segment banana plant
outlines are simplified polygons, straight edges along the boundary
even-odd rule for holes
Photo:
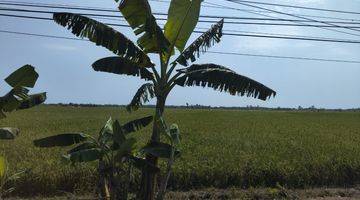
[[[129,122],[123,125],[122,126],[118,120],[109,119],[100,131],[97,138],[95,138],[90,135],[82,133],[68,133],[56,135],[40,139],[34,140],[34,145],[42,148],[71,146],[76,144],[78,145],[68,150],[66,154],[62,156],[63,159],[72,163],[78,163],[98,161],[99,183],[99,192],[101,198],[114,200],[119,199],[127,199],[128,190],[131,177],[132,166],[133,166],[141,170],[145,169],[156,172],[160,169],[148,162],[144,158],[137,156],[134,150],[136,142],[135,138],[131,137],[130,133],[135,132],[150,124],[154,120],[152,116],[141,118]],[[125,177],[126,181],[125,185],[120,184],[120,177]]]
[[[10,92],[0,98],[0,119],[6,118],[6,114],[15,110],[26,109],[38,105],[42,103],[46,100],[46,93],[42,93],[29,95],[29,88],[33,88],[39,76],[35,69],[30,65],[25,65],[8,76],[5,80],[12,88]],[[0,156],[0,199],[4,198],[7,195],[12,192],[15,188],[10,186],[12,182],[20,178],[20,176],[28,170],[22,170],[11,175],[9,173],[9,169],[8,164],[4,156]],[[14,139],[18,135],[20,131],[18,128],[13,128],[8,127],[4,128],[0,128],[0,140],[10,140]]]
[[[34,67],[30,65],[25,65],[14,72],[8,76],[5,80],[12,88],[10,92],[0,98],[0,119],[5,118],[7,113],[17,110],[26,109],[38,105],[42,103],[46,100],[46,93],[41,93],[29,95],[29,88],[33,88],[39,76]],[[19,133],[19,128],[0,128],[0,139],[7,139],[5,140],[14,139]]]
[[[56,23],[70,30],[75,35],[82,38],[87,38],[92,42],[113,52],[117,56],[102,58],[93,63],[92,67],[96,71],[139,77],[147,82],[139,88],[131,102],[127,107],[128,112],[136,110],[152,98],[156,98],[156,106],[152,134],[148,144],[155,146],[160,145],[161,124],[159,119],[163,116],[167,97],[175,86],[199,86],[212,88],[218,91],[235,95],[251,97],[264,100],[276,95],[275,91],[264,85],[248,77],[241,75],[227,67],[216,64],[191,64],[196,60],[212,46],[221,40],[224,20],[220,20],[186,47],[187,42],[194,30],[198,21],[202,0],[171,0],[166,25],[162,28],[158,25],[147,0],[121,0],[118,9],[139,38],[135,44],[123,34],[109,26],[88,17],[72,13],[54,13],[53,18]],[[140,193],[142,199],[151,200],[155,198],[157,182],[157,174],[152,171],[144,170],[142,174]],[[158,165],[158,156],[148,153],[146,157],[147,161],[156,166]],[[156,66],[150,59],[149,54],[158,54],[160,65]]]

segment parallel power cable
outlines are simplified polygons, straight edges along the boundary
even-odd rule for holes
[[[250,37],[263,38],[281,39],[300,40],[308,41],[327,42],[346,43],[359,44],[360,42],[360,41],[356,40],[346,40],[327,38],[313,38],[298,36],[294,37],[280,36],[262,35],[246,34],[230,33],[224,32],[223,35],[228,36]],[[14,15],[4,14],[0,14],[0,16],[13,17],[30,19],[47,20],[51,21],[54,19],[50,18],[41,17],[27,16]],[[128,25],[110,23],[103,23],[110,26],[121,27],[131,27]],[[205,32],[203,31],[199,31],[195,30],[194,33],[198,33],[201,34]]]
[[[221,5],[214,3],[206,2],[207,4],[216,6],[217,8],[221,9],[225,9],[238,11],[245,12],[257,15],[272,17],[273,16],[266,15],[261,13],[273,13],[270,11],[263,11],[255,10],[257,11],[244,9],[237,8]],[[356,22],[360,22],[360,19],[346,18],[335,17],[323,16],[314,15],[296,14],[299,16],[311,17],[318,18],[329,19],[336,20],[349,21]],[[278,19],[282,19],[280,18],[275,18]],[[308,21],[307,19],[306,21]]]
[[[309,21],[303,20],[282,19],[272,18],[264,18],[244,17],[231,17],[231,19],[245,20],[260,21],[272,21],[293,22],[307,22]],[[48,14],[52,14],[56,12],[51,11],[35,10],[23,9],[0,7],[1,12],[2,11],[13,12],[22,12],[35,13]],[[268,25],[274,25],[293,26],[298,26],[297,24],[271,23],[248,22],[236,21],[225,21],[225,23],[234,24],[241,24]],[[73,13],[75,14],[79,14],[87,16],[100,17],[108,17],[110,21],[112,17],[113,18],[116,18],[117,21],[119,17],[120,18],[124,18],[123,16],[113,15],[104,14],[84,13]],[[323,22],[341,24],[353,24],[360,25],[360,22],[352,22],[330,21],[321,21]],[[215,20],[201,20],[200,18],[199,22],[211,23],[215,23],[219,21]],[[161,18],[157,17],[156,19],[161,21],[166,20],[168,19],[164,18]],[[308,24],[310,25],[300,25],[303,26],[310,26],[314,27],[319,25],[312,25]],[[345,27],[354,27],[349,25],[348,25]],[[334,27],[332,26],[324,26],[327,27]],[[360,28],[360,27],[355,26],[355,28]]]
[[[229,7],[225,7],[220,5],[215,5],[211,3],[207,2],[203,2],[209,5],[212,5],[212,8],[223,9],[230,10],[234,10],[246,12],[264,13],[273,13],[270,11],[264,11],[252,10]],[[322,16],[314,15],[298,14],[298,16],[311,17],[318,18],[338,20],[349,21],[360,21],[360,19],[356,19],[346,18],[336,17]],[[154,1],[159,1],[157,0],[151,0]]]
[[[256,57],[274,58],[279,59],[286,59],[301,60],[314,61],[331,62],[346,63],[359,64],[360,62],[360,61],[354,60],[346,60],[330,59],[316,58],[304,57],[284,56],[273,55],[257,54],[240,53],[234,52],[228,52],[210,51],[206,51],[209,53],[227,55],[247,56]],[[12,31],[4,30],[0,30],[0,33],[15,34],[20,35],[33,36],[46,38],[57,39],[75,40],[78,41],[89,41],[86,39],[76,38],[70,37],[66,37],[58,36],[43,34],[28,33],[24,32]]]
[[[319,11],[332,12],[348,14],[355,14],[359,15],[360,13],[360,12],[348,11],[346,11],[331,9],[318,8],[312,7],[298,6],[282,4],[270,3],[254,1],[240,0],[235,0],[238,2],[248,3],[255,4],[266,5],[282,7],[294,8],[301,9],[312,10]]]
[[[272,55],[258,54],[239,53],[235,52],[229,52],[211,51],[207,51],[207,53],[219,54],[224,55],[232,55],[243,56],[260,57],[271,58],[286,59],[303,60],[322,61],[330,62],[349,63],[356,63],[356,64],[360,63],[360,61],[350,60],[345,60],[331,59],[315,58],[303,57],[285,56]]]
[[[297,18],[308,20],[314,22],[321,23],[334,26],[341,28],[343,28],[355,31],[360,32],[360,30],[355,29],[353,28],[343,27],[335,24],[329,23],[324,22],[316,20],[309,18],[303,17],[288,13],[278,11],[261,7],[259,6],[255,6],[250,4],[238,2],[234,0],[224,0],[226,1],[242,5],[259,9],[264,10],[271,11],[278,14],[286,15]],[[328,29],[334,31],[340,32],[346,34],[356,36],[360,36],[360,34],[355,34],[347,32],[336,30]],[[322,27],[323,29],[327,29],[327,28]]]
[[[68,5],[50,4],[46,4],[36,3],[38,4],[32,3],[12,3],[15,1],[5,1],[0,1],[0,5],[15,6],[35,7],[42,8],[54,8],[59,9],[80,10],[87,11],[106,12],[110,12],[119,13],[119,11],[117,10],[103,8],[95,7],[87,7]],[[236,19],[236,17],[230,16],[226,16],[206,15],[200,15],[201,18],[213,18],[220,19],[218,18],[231,19]],[[260,12],[261,11],[256,11],[246,10],[229,7],[219,6],[216,7],[220,7],[228,9],[234,9],[240,11],[256,12]],[[335,19],[351,21],[360,21],[360,20],[354,19],[333,18],[329,17],[325,17],[323,18]],[[153,12],[154,15],[167,16],[167,13]],[[267,13],[271,13],[271,11],[266,11]],[[205,2],[209,4],[211,3],[207,2]],[[316,17],[320,17],[322,16],[318,16]]]
[[[277,36],[294,37],[309,38],[323,40],[321,39],[328,40],[337,40],[333,38],[320,37],[308,36],[291,35],[287,34],[277,34],[260,32],[242,31],[230,29],[225,29],[224,31],[234,32],[241,33],[260,34],[264,35]],[[34,19],[47,20],[51,21],[53,19],[49,18],[33,16],[25,16],[6,14],[0,14],[0,16],[12,17],[25,18]],[[128,25],[116,24],[109,24],[108,22],[108,25],[116,26],[129,27]],[[197,29],[202,30],[208,30],[208,28],[200,27],[197,26]],[[42,11],[40,12],[45,13],[52,14],[53,12],[46,11]],[[100,17],[99,17],[95,17],[97,18],[104,19]],[[352,41],[350,40],[343,40],[346,41]],[[82,13],[80,13],[86,15],[88,14]],[[126,21],[121,19],[120,19],[122,21]],[[158,25],[162,25],[164,24],[160,24]]]
[[[239,11],[245,12],[257,15],[268,17],[273,17],[273,16],[268,15],[256,12],[248,11],[246,11],[238,10],[238,8],[235,8],[227,6],[221,5],[215,3],[211,3],[207,2],[210,4],[225,8],[228,8],[235,9]],[[327,30],[329,31],[343,33],[351,35],[355,35],[354,34],[342,31],[332,29],[318,25],[311,25],[314,27]],[[298,25],[303,26],[309,25],[310,24],[299,22],[293,22]],[[274,18],[278,19],[282,19],[283,18],[274,17]]]

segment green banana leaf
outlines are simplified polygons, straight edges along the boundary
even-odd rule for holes
[[[27,109],[38,105],[44,103],[47,98],[46,93],[46,92],[42,93],[34,94],[28,96],[28,98],[22,101],[18,107],[18,109]]]
[[[147,0],[122,0],[119,6],[119,9],[127,21],[134,31],[135,35],[143,34],[139,38],[137,42],[140,47],[147,53],[152,53],[167,52],[170,44],[164,35],[161,28],[158,25],[155,18],[152,13],[151,8]]]
[[[10,86],[15,87],[21,86],[26,87],[30,87],[30,88],[34,87],[35,84],[39,76],[34,67],[30,65],[25,65],[14,72],[8,76],[5,80]]]
[[[130,133],[135,132],[149,125],[153,120],[153,116],[148,116],[146,117],[140,118],[129,122],[122,126],[123,130],[125,135]]]
[[[67,152],[69,154],[79,151],[83,150],[88,149],[96,148],[96,144],[95,144],[91,142],[87,142],[83,143],[75,147]]]
[[[54,147],[59,146],[57,147],[69,146],[79,143],[83,141],[86,141],[89,137],[88,135],[81,133],[67,133],[65,134],[61,134],[48,137],[36,140],[33,141],[34,145],[38,147]]]
[[[148,154],[150,154],[157,157],[169,159],[171,158],[171,152],[174,147],[171,146],[171,145],[164,143],[160,143],[162,142],[154,144],[156,143],[149,144],[142,148],[142,151]],[[179,156],[180,155],[180,151],[176,149],[174,149],[175,157]]]
[[[94,148],[90,149],[86,149],[74,152],[70,154],[66,155],[65,155],[62,157],[74,163],[75,162],[89,162],[97,160],[101,158],[103,154],[102,153],[101,149],[97,148]]]
[[[164,28],[165,28],[165,36],[171,44],[175,44],[174,46],[181,52],[183,51],[186,44],[190,36],[195,28],[199,18],[201,4],[202,0],[172,0],[170,6],[168,13],[168,18]]]

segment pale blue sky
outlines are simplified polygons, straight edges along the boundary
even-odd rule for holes
[[[277,59],[210,54],[204,54],[197,63],[215,63],[227,66],[239,73],[259,81],[277,91],[277,96],[265,102],[259,100],[229,95],[225,93],[220,93],[211,89],[195,87],[189,88],[176,87],[170,95],[166,104],[170,105],[199,104],[217,106],[236,106],[257,105],[269,107],[295,107],[299,106],[307,107],[312,106],[330,108],[345,108],[360,107],[360,64],[353,64]],[[90,42],[54,39],[0,33],[0,76],[2,80],[11,72],[24,64],[30,64],[35,66],[40,75],[35,91],[48,91],[48,103],[68,102],[110,104],[127,104],[143,81],[136,78],[96,72],[92,71],[91,64],[96,60],[106,56],[111,56],[112,53],[101,47],[96,46]],[[216,45],[210,50],[232,52],[307,57],[316,57],[332,59],[360,60],[360,44],[348,44],[285,40],[238,37],[224,36],[222,43]],[[71,33],[53,22],[34,20],[9,18],[0,16],[0,30],[18,31],[72,37]],[[238,30],[329,37],[360,40],[360,36],[352,36],[315,28],[293,27],[267,27],[225,24],[224,29],[234,29]],[[272,2],[305,6],[344,10],[360,11],[360,0],[277,0]],[[70,1],[60,0],[49,1],[29,0],[25,2],[34,2],[66,4],[85,6],[91,6],[115,9],[117,4],[110,0],[96,1],[74,0]],[[281,11],[301,14],[320,15],[330,17],[352,18],[360,20],[360,15],[339,14],[335,13],[306,11],[297,9],[276,8]],[[203,7],[201,13],[209,15],[219,15],[249,17],[261,17],[243,12]],[[151,2],[154,12],[167,12],[168,3]],[[222,0],[206,0],[204,1],[245,9],[250,9],[240,5],[232,4]],[[136,38],[130,29],[123,27],[117,29],[132,39]],[[1,80],[0,85],[2,95],[8,90],[8,86]],[[199,25],[199,27],[210,27],[208,23]],[[191,41],[198,35],[194,35],[190,40]],[[360,33],[344,30],[356,34]],[[151,57],[156,61],[157,57]]]

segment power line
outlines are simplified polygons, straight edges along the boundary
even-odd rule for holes
[[[336,32],[343,33],[347,34],[354,35],[354,34],[349,33],[337,30],[335,30],[328,28],[319,26],[315,26],[315,27],[331,31]],[[268,15],[259,13],[257,12],[245,11],[248,13],[249,13],[262,16],[269,17],[273,17],[273,16]],[[226,8],[237,9],[237,8],[230,7],[217,4],[211,3],[211,4]],[[307,25],[308,24],[304,23],[298,22],[297,24]],[[276,17],[274,18],[281,19],[283,18],[281,18]]]
[[[5,33],[21,35],[33,36],[42,37],[50,38],[61,39],[73,40],[84,41],[88,41],[83,39],[78,38],[74,38],[68,37],[58,36],[42,34],[38,34],[22,32],[12,31],[4,30],[0,30],[1,33]]]
[[[262,38],[261,34],[267,36],[265,35],[272,36],[276,36],[271,38],[275,38],[284,39],[297,38],[302,38],[317,41],[334,41],[339,42],[340,40],[332,38],[321,37],[305,36],[294,35],[282,34],[276,34],[260,32],[241,31],[237,30],[223,30],[225,31],[243,33],[258,34],[260,38],[261,36]],[[46,20],[53,21],[53,19],[49,18],[41,17],[29,16],[25,16],[6,14],[0,14],[0,16],[13,17],[24,18],[33,19]],[[131,26],[120,24],[113,24],[107,23],[107,25],[125,27],[129,27]],[[341,40],[341,42],[356,43],[360,42],[360,41],[352,40]],[[197,27],[197,29],[204,30],[208,30],[208,28],[201,27]],[[232,34],[230,33],[225,33],[225,35]],[[198,33],[204,33],[202,32],[195,32]],[[251,36],[248,34],[247,34],[247,35]],[[241,35],[244,36],[246,35]],[[258,35],[253,35],[256,36]]]
[[[65,4],[49,4],[36,2],[32,3],[23,1],[12,1],[2,0],[0,2],[7,3],[15,3],[24,4],[43,5],[47,5],[64,6],[70,7],[85,8],[83,7],[85,6],[80,6]],[[360,20],[354,19],[345,18],[333,17],[323,16],[309,15],[305,15],[299,14],[299,16],[305,16],[319,18],[330,19],[334,19],[350,21],[360,21]],[[212,5],[211,8],[226,9],[231,10],[235,10],[250,11],[262,13],[272,13],[269,11],[259,11],[244,9],[233,8],[229,7],[227,8],[214,5]],[[149,0],[151,1],[167,3],[170,3],[170,1],[160,0]],[[206,4],[210,4],[208,5],[201,5],[204,7],[210,7],[211,3],[207,2],[203,2]],[[86,8],[99,9],[99,7],[85,7]],[[113,10],[114,12],[118,12],[119,11]]]
[[[30,19],[44,20],[53,21],[53,19],[51,18],[42,17],[28,16],[15,15],[9,14],[0,14],[0,16],[11,17],[21,18]],[[128,25],[116,24],[110,23],[104,23],[109,26],[125,27],[131,27]]]
[[[328,23],[316,20],[309,18],[299,16],[293,15],[295,14],[286,13],[265,8],[258,6],[256,6],[244,3],[238,2],[234,0],[224,0],[226,1],[234,3],[251,7],[257,8],[263,10],[271,11],[275,13],[291,16],[297,18],[299,18],[307,20],[314,22],[327,24],[328,25],[332,25],[340,28],[344,28],[349,29],[355,31],[359,31],[360,33],[360,30],[339,26],[335,24]],[[350,35],[356,36],[360,36],[359,34],[355,34],[343,31],[335,30],[324,27],[319,27],[321,26],[317,27],[320,28],[328,30],[333,31]],[[307,24],[305,23],[299,23],[302,24]]]
[[[285,34],[279,34],[273,33],[259,32],[249,31],[245,31],[230,29],[223,29],[223,31],[233,32],[242,33],[258,34],[262,35],[279,36],[297,37],[304,37],[318,39],[335,39],[333,38],[324,37],[308,36],[301,35]],[[202,27],[196,27],[197,29],[204,30],[208,30],[208,28]]]
[[[238,11],[245,12],[253,14],[265,16],[272,17],[272,16],[261,14],[262,13],[273,13],[270,11],[263,11],[255,10],[257,11],[251,10],[243,9],[226,6],[213,3],[208,2],[204,2],[210,5],[213,5],[220,9],[225,9]],[[354,22],[355,21],[359,22],[360,20],[360,19],[354,19],[346,18],[334,17],[324,16],[312,15],[298,14],[298,16],[312,17],[317,18],[330,19],[335,20],[350,21]],[[281,18],[276,18],[279,19]]]
[[[66,8],[73,9],[78,9],[96,11],[115,12],[119,12],[118,10],[114,10],[105,8],[97,7],[80,6],[65,4],[56,4],[38,3],[32,3],[21,1],[0,1],[0,4],[5,4],[17,6],[22,6],[39,7],[41,6],[42,7],[57,6],[57,8],[62,9],[68,9]],[[170,3],[169,1],[155,0],[150,0],[153,1],[166,3]],[[204,7],[218,8],[218,6],[210,6],[204,5]],[[262,12],[269,12],[267,11],[259,11]]]
[[[346,11],[331,9],[318,8],[312,7],[298,6],[290,5],[280,4],[272,3],[268,3],[255,1],[239,0],[235,0],[238,2],[248,3],[255,4],[265,5],[276,6],[283,7],[294,8],[310,10],[323,11],[328,12],[332,12],[348,14],[360,14],[360,12],[348,11]]]
[[[331,42],[348,43],[360,43],[357,41],[338,40],[328,39],[318,39],[312,38],[298,37],[294,37],[276,36],[262,35],[244,34],[227,33],[223,33],[223,35],[234,36],[251,37],[264,38],[281,39],[299,40],[311,41],[324,42]],[[196,33],[202,33],[204,32],[200,32],[194,31]]]
[[[348,63],[356,63],[356,64],[360,63],[360,61],[352,60],[347,60],[329,59],[315,58],[303,57],[285,56],[270,55],[260,54],[250,54],[246,53],[228,52],[211,51],[207,51],[207,53],[219,54],[226,55],[234,55],[241,56],[260,57],[271,58],[284,59],[288,59],[303,60],[320,61],[329,62]]]
[[[227,19],[249,20],[258,21],[272,21],[293,22],[309,22],[306,20],[301,20],[285,19],[269,18],[265,18],[243,17],[234,17],[226,16]],[[35,13],[48,14],[52,14],[56,12],[51,11],[35,10],[10,8],[0,7],[0,10],[4,11],[15,12],[22,12]],[[296,24],[269,24],[254,22],[229,21],[225,21],[225,23],[238,24],[250,24],[255,23],[253,24],[268,25],[280,25],[293,26]],[[123,16],[115,15],[100,14],[86,13],[73,13],[88,16],[103,17],[116,18],[120,18],[118,17],[124,18]],[[321,21],[323,22],[339,24],[353,24],[360,25],[360,22],[352,22],[330,21]],[[219,21],[216,20],[201,20],[200,18],[199,22],[215,23]],[[168,20],[165,18],[160,18],[158,17],[155,19],[160,20]],[[301,25],[304,26],[312,26],[310,25]],[[345,27],[353,27],[349,25]],[[326,26],[329,27],[334,27],[332,26]],[[356,28],[360,28],[360,27],[354,27]],[[222,17],[217,17],[220,18]]]
[[[326,25],[322,25],[304,24],[298,24],[278,23],[274,23],[254,22],[243,22],[239,21],[235,22],[230,21],[232,22],[224,22],[226,23],[240,25],[251,25],[272,26],[289,26],[310,27],[328,27],[334,28],[336,27]],[[33,13],[52,14],[56,12],[51,11],[30,10],[24,9],[1,8],[0,8],[0,10],[8,11],[13,12],[11,11],[18,12],[28,12]],[[75,13],[73,14],[78,14],[86,16],[90,16],[95,18],[106,19],[107,16],[108,17],[114,17],[118,18],[121,16],[109,15],[98,14],[86,13]],[[204,23],[215,23],[218,21],[200,20],[198,21]],[[15,17],[15,15],[7,14],[2,14],[2,16]],[[265,18],[251,18],[249,19],[261,20],[265,20]],[[360,28],[360,26],[350,26],[349,25],[345,27],[356,28]],[[167,19],[160,18],[156,18],[159,20],[165,20]],[[37,18],[42,19],[44,18],[34,17],[30,17],[33,18]],[[115,20],[120,20],[125,21],[124,19],[117,19]],[[357,25],[359,24],[360,25],[360,23],[352,23]],[[280,19],[281,21],[285,21],[284,19]],[[101,18],[101,17],[105,17],[105,18]],[[107,20],[111,20],[113,19],[109,19]],[[244,18],[247,19],[249,18]]]
[[[51,8],[70,9],[83,10],[102,11],[113,12],[117,12],[119,11],[107,9],[90,8],[72,7],[58,6],[40,5],[22,4],[18,4],[10,3],[10,6],[11,5],[23,6],[42,7]],[[330,29],[328,28],[333,28],[332,26],[328,26],[310,25],[306,25],[307,28],[308,27],[316,27],[337,32],[349,34],[358,36],[357,34],[353,34],[337,30]],[[270,24],[266,24],[262,23],[258,24],[251,24],[244,22],[242,23],[239,24],[259,25],[272,25]],[[215,17],[219,18],[222,16],[201,16],[204,17]],[[163,15],[167,15],[164,13],[156,13],[154,14]],[[291,26],[288,24],[284,24],[286,25],[281,25],[284,26]],[[228,23],[238,24],[240,23],[237,23],[229,22]],[[9,3],[0,3],[1,4],[9,4]],[[356,27],[347,27],[350,28],[358,28]],[[305,26],[305,25],[306,24],[302,25],[300,26]],[[277,24],[272,24],[275,25],[279,25]],[[293,26],[295,25],[290,25]],[[204,22],[206,22],[205,20]],[[338,27],[340,27],[339,25]]]
[[[119,11],[117,10],[103,8],[93,7],[88,7],[74,6],[58,4],[50,4],[30,3],[13,3],[13,1],[5,1],[7,3],[1,3],[4,2],[4,1],[0,1],[0,5],[15,6],[24,6],[29,7],[48,8],[64,9],[77,10],[90,11],[103,12],[110,12],[119,13]],[[200,17],[205,18],[213,18],[220,19],[218,18],[231,19],[235,19],[238,17],[231,16],[201,15],[200,16]],[[259,11],[253,11],[249,10],[239,9],[228,7],[223,7],[228,9],[232,9],[250,12],[261,12]],[[332,18],[330,19],[335,19],[351,21],[360,21],[360,20],[352,19]],[[153,12],[154,15],[167,16],[167,13]],[[205,2],[209,4],[211,3],[207,2]],[[272,11],[268,11],[266,12],[270,12]]]
[[[205,7],[210,7],[209,5],[211,5],[211,9],[212,8],[223,9],[230,10],[234,10],[246,12],[265,13],[273,13],[270,11],[261,11],[255,10],[241,9],[237,8],[227,7],[216,5],[212,4],[214,3],[204,2],[205,4],[209,4],[208,5],[201,5]],[[347,21],[360,21],[360,19],[354,19],[346,18],[334,17],[322,16],[314,15],[298,14],[298,16],[313,17],[317,18],[330,19],[340,20]],[[169,1],[157,0],[149,0],[151,1],[155,1],[159,2],[170,3]]]
[[[278,39],[299,40],[310,41],[325,42],[346,43],[359,44],[360,42],[360,41],[356,40],[345,40],[329,38],[313,38],[301,36],[292,36],[294,37],[283,36],[277,35],[279,36],[264,35],[246,34],[230,33],[224,32],[223,35],[227,36],[248,37],[265,38]],[[0,14],[0,16],[13,17],[30,19],[47,20],[54,20],[51,18],[38,17],[30,16],[12,15],[6,14]],[[110,26],[123,27],[131,27],[128,25],[110,23],[103,23]],[[194,33],[204,34],[204,31],[199,31],[195,30]]]
[[[304,57],[284,56],[273,55],[257,54],[251,54],[245,53],[229,52],[209,51],[207,52],[210,53],[216,54],[229,55],[246,56],[255,57],[276,58],[277,59],[290,59],[301,60],[314,61],[329,62],[346,63],[350,63],[359,64],[360,62],[360,61],[354,60],[344,60],[330,59],[316,58]],[[21,32],[16,31],[0,30],[0,33],[14,34],[21,35],[32,36],[48,38],[55,39],[64,39],[68,40],[85,41],[89,41],[85,39],[84,39],[69,37],[56,36],[52,35],[40,34]]]
[[[243,9],[229,7],[225,7],[214,5],[213,4],[208,2],[204,2],[204,4],[209,4],[207,5],[201,5],[204,7],[215,8],[219,9],[234,10],[246,12],[250,12],[265,13],[271,13],[271,11],[262,11]],[[317,18],[330,19],[342,20],[349,21],[360,21],[360,19],[354,19],[335,17],[328,17],[324,16],[310,15],[300,14],[297,16],[313,17]],[[170,3],[170,1],[160,0],[148,0],[151,1],[166,3]],[[332,10],[328,9],[320,9],[318,10],[326,11],[343,12],[343,11]],[[308,7],[303,7],[301,8],[311,9],[313,9]],[[317,9],[316,7],[315,9]],[[347,12],[346,10],[345,12]]]
[[[256,4],[267,5],[283,7],[295,8],[302,9],[319,11],[332,12],[348,14],[360,14],[359,12],[349,11],[340,10],[330,9],[321,8],[311,7],[299,6],[289,5],[283,4],[269,3],[254,1],[240,0],[236,0],[239,2]],[[148,0],[151,1],[167,3],[170,3],[170,1],[160,0]],[[218,8],[220,7],[214,6],[203,6],[206,7]],[[207,3],[209,2],[205,2],[203,3]]]

